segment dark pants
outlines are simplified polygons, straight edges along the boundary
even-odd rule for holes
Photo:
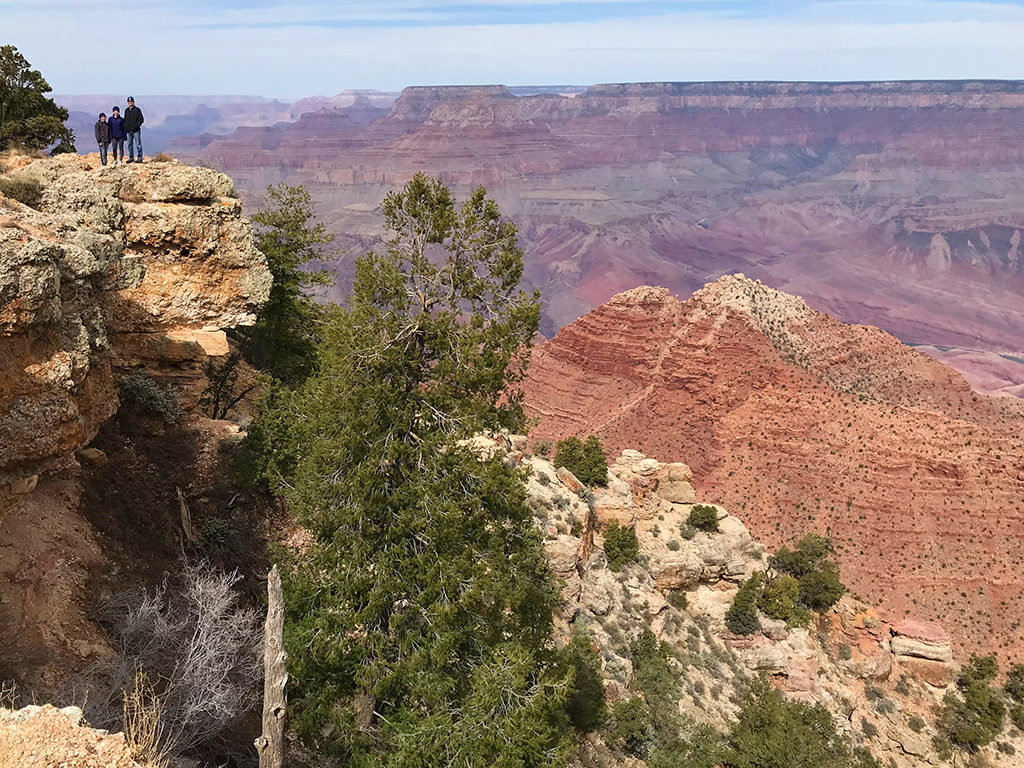
[[[102,166],[107,166],[107,151],[108,145],[101,142],[98,146]]]
[[[143,158],[143,152],[141,134],[141,129],[134,131],[127,131],[128,162],[134,161],[137,147],[138,161],[142,162]]]
[[[125,140],[122,136],[121,138],[111,138],[111,152],[113,161],[124,160],[124,144]]]

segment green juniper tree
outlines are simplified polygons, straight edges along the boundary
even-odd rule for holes
[[[382,204],[388,236],[382,249],[357,260],[354,287],[345,307],[328,311],[316,373],[280,403],[276,417],[265,422],[267,450],[276,453],[287,499],[313,536],[312,544],[295,562],[285,582],[288,613],[286,645],[291,660],[293,724],[312,748],[339,754],[353,766],[498,766],[513,768],[563,765],[571,748],[566,710],[573,677],[548,649],[556,594],[525,496],[522,473],[497,459],[482,461],[459,442],[482,430],[520,429],[525,425],[517,386],[539,318],[538,297],[519,290],[524,263],[515,228],[480,188],[460,207],[443,183],[418,174],[399,192],[389,193]]]
[[[15,148],[42,150],[55,145],[53,152],[74,152],[74,133],[63,124],[68,118],[68,111],[46,96],[52,89],[41,73],[34,69],[14,45],[2,45],[0,49],[0,150]]]
[[[322,248],[332,240],[321,223],[312,223],[314,213],[310,196],[304,187],[279,184],[266,189],[266,207],[251,218],[256,234],[255,246],[266,258],[273,282],[268,300],[261,309],[254,324],[247,328],[237,328],[231,332],[235,342],[231,354],[223,361],[210,362],[205,369],[208,384],[200,402],[212,418],[225,418],[238,402],[256,388],[256,381],[240,382],[240,363],[244,359],[269,377],[267,400],[260,406],[272,408],[279,395],[274,386],[294,387],[302,383],[316,367],[318,341],[323,309],[310,295],[312,287],[329,284],[327,272],[304,269],[310,262],[325,257]],[[251,440],[258,440],[258,430]]]

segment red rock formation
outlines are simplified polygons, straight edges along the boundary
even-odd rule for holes
[[[621,291],[643,283],[660,284],[683,296],[723,274],[740,271],[806,297],[813,306],[848,322],[871,323],[906,341],[1020,354],[1024,331],[1024,258],[1020,252],[1024,223],[1024,87],[1012,82],[913,82],[905,83],[682,83],[595,86],[576,96],[540,95],[517,97],[506,88],[407,88],[388,115],[363,125],[344,111],[308,114],[295,123],[238,132],[178,149],[222,168],[254,197],[270,182],[305,183],[349,258],[370,246],[381,230],[377,207],[385,192],[420,170],[440,176],[461,194],[483,183],[520,226],[527,254],[526,279],[545,293],[544,330],[547,335]],[[959,356],[954,363],[975,367],[975,361]],[[341,262],[343,279],[352,260]]]
[[[1024,659],[1024,549],[1024,405],[1015,398],[977,396],[959,374],[873,327],[846,325],[811,309],[801,300],[737,275],[719,279],[681,303],[664,289],[645,287],[626,292],[570,325],[534,353],[526,385],[528,410],[539,419],[538,438],[598,433],[610,454],[627,446],[690,465],[699,491],[715,498],[739,515],[757,538],[775,546],[813,530],[831,536],[837,544],[844,578],[856,595],[879,605],[892,617],[908,613],[939,621],[951,632],[958,651],[998,650],[1002,659]]]

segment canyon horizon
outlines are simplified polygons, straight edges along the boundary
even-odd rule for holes
[[[587,86],[412,86],[399,93],[354,90],[291,102],[253,97],[138,97],[147,114],[148,152],[160,151],[223,171],[234,178],[248,209],[259,207],[265,186],[280,182],[305,185],[342,254],[326,265],[340,276],[327,298],[340,299],[347,290],[355,259],[379,238],[379,201],[418,170],[440,177],[461,195],[482,184],[516,223],[527,255],[526,284],[544,294],[542,333],[547,337],[621,291],[647,284],[664,286],[682,299],[724,274],[741,272],[806,299],[811,306],[847,322],[875,325],[958,369],[978,392],[1024,396],[1024,260],[1021,256],[1024,198],[1024,81],[957,81],[811,82],[742,81],[614,84]],[[110,96],[62,96],[80,136],[87,103],[106,103]]]

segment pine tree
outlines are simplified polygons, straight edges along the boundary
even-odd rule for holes
[[[292,661],[294,724],[309,746],[342,755],[351,766],[446,766],[457,757],[460,766],[554,766],[563,764],[571,747],[565,712],[571,674],[560,673],[548,648],[556,593],[525,496],[523,475],[499,460],[481,461],[459,442],[481,430],[518,429],[525,425],[517,387],[538,321],[538,298],[518,289],[524,263],[515,230],[481,188],[459,207],[443,183],[417,174],[402,191],[389,194],[382,203],[388,235],[384,248],[357,261],[354,287],[345,307],[331,310],[325,324],[318,371],[282,403],[283,414],[267,422],[269,448],[289,453],[286,497],[314,538],[286,580],[287,648]]]
[[[34,69],[14,45],[2,45],[0,49],[0,150],[19,148],[42,150],[56,144],[54,152],[74,152],[74,133],[63,124],[68,118],[68,111],[46,96],[52,89],[41,73]]]

